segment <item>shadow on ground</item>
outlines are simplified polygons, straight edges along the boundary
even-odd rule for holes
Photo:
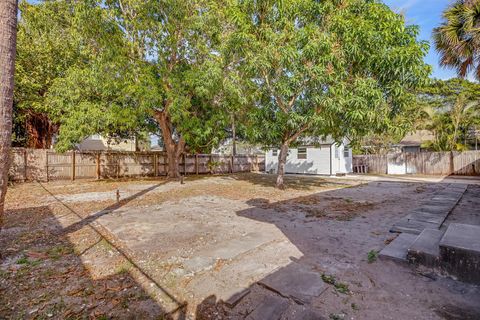
[[[461,299],[480,298],[480,290],[443,279],[435,280],[408,272],[402,267],[377,263],[369,264],[366,260],[367,247],[384,243],[370,234],[371,226],[390,226],[399,216],[390,214],[378,225],[379,214],[368,216],[363,214],[378,209],[374,194],[368,199],[356,199],[347,187],[283,201],[272,202],[268,199],[259,198],[248,201],[249,208],[236,211],[237,216],[273,225],[303,254],[301,258],[290,257],[290,263],[278,269],[251,285],[228,301],[218,301],[215,291],[195,307],[197,320],[216,319],[303,319],[323,319],[323,309],[331,305],[339,310],[332,317],[368,315],[372,318],[382,318],[386,309],[401,312],[398,318],[431,316],[431,309],[439,317],[447,319],[480,319],[480,311],[474,300],[467,304]],[[7,318],[38,318],[45,317],[58,319],[87,317],[101,319],[115,318],[128,319],[189,319],[188,306],[142,270],[116,242],[96,221],[102,216],[155,189],[157,184],[100,211],[95,215],[84,217],[66,204],[61,202],[61,213],[48,206],[31,207],[6,211],[5,227],[0,234],[1,259],[0,304],[0,316]],[[287,180],[289,188],[301,190],[335,183],[320,179],[289,176]],[[267,175],[232,175],[236,179],[247,180],[254,184],[271,187],[275,177]],[[419,293],[432,293],[431,299],[395,295],[409,285]],[[418,184],[417,192],[434,192],[439,186],[434,185],[426,191],[423,184]],[[407,305],[417,299],[416,303],[427,304],[422,311],[411,310],[416,305]],[[444,285],[451,286],[438,294],[434,291]],[[396,182],[389,184],[400,188],[407,183]],[[405,304],[404,309],[397,309],[396,304]],[[367,183],[361,188],[367,188],[375,183]],[[386,266],[392,269],[391,273],[385,272]],[[102,270],[102,260],[108,268]],[[165,295],[170,301],[161,302]],[[355,233],[353,238],[347,233]],[[441,295],[450,290],[447,296]],[[326,204],[332,204],[328,210]]]

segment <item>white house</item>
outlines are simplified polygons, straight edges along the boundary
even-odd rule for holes
[[[143,141],[135,138],[115,140],[116,139],[109,139],[98,134],[95,134],[88,137],[78,144],[77,145],[77,149],[83,151],[131,151],[146,150],[150,149],[150,141]]]
[[[333,139],[328,138],[319,141],[314,144],[305,143],[301,146],[289,149],[285,170],[286,174],[287,173],[325,175],[332,175],[350,173],[352,172],[352,152],[348,145],[348,141],[346,138],[341,144],[337,145]],[[279,149],[271,149],[266,152],[265,161],[265,169],[267,173],[277,173]]]

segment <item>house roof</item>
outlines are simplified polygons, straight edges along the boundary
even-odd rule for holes
[[[398,144],[400,146],[420,146],[424,143],[428,141],[430,141],[434,139],[434,133],[428,130],[417,130],[415,131],[407,134]]]

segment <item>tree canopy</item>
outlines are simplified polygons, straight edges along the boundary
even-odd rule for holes
[[[418,28],[414,26],[406,26],[402,16],[393,12],[385,5],[376,1],[351,0],[347,1],[325,1],[319,2],[303,0],[277,1],[238,1],[230,12],[234,30],[230,42],[233,51],[242,56],[241,69],[255,85],[255,107],[251,114],[251,136],[254,140],[273,147],[281,147],[277,186],[283,185],[282,175],[288,146],[303,136],[322,136],[330,135],[338,141],[344,137],[355,139],[371,132],[382,132],[390,128],[396,115],[400,114],[414,99],[413,89],[427,81],[430,69],[422,60],[428,49],[428,43],[416,40]]]
[[[427,143],[424,147],[437,151],[450,151],[455,150],[462,151],[468,149],[468,141],[471,135],[472,130],[475,131],[480,124],[480,84],[456,78],[448,80],[436,80],[420,90],[419,107],[420,114],[417,129],[427,129],[433,132],[435,139]]]
[[[57,148],[65,151],[90,134],[126,137],[150,131],[160,131],[167,155],[171,176],[178,176],[178,161],[182,152],[208,151],[222,140],[229,130],[239,124],[249,140],[267,146],[282,147],[281,158],[285,157],[289,146],[306,136],[331,136],[338,141],[346,137],[353,141],[367,134],[403,130],[408,122],[400,116],[413,101],[415,88],[426,81],[431,69],[422,62],[429,44],[417,40],[418,27],[405,25],[404,18],[380,2],[371,0],[330,0],[326,1],[290,0],[279,1],[229,0],[221,2],[212,0],[160,1],[118,0],[75,2],[61,0],[29,5],[23,2],[20,26],[21,33],[19,85],[17,97],[19,107],[48,115],[49,120],[59,128]],[[48,62],[41,67],[31,62],[40,60]]]
[[[477,58],[480,52],[480,30],[478,26],[480,22],[480,2],[475,0],[456,0],[444,11],[442,24],[434,30],[433,35],[436,48],[440,55],[440,63],[442,66],[455,68],[458,75],[463,78],[472,71],[476,79],[480,81],[480,64]]]

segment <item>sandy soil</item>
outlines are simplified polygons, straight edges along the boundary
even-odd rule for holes
[[[253,174],[241,174],[229,176],[187,177],[185,184],[160,180],[51,182],[47,184],[29,183],[12,186],[7,196],[6,226],[0,233],[1,260],[0,265],[0,318],[159,318],[168,313],[175,319],[243,319],[267,297],[277,295],[258,283],[270,275],[288,273],[292,265],[301,265],[325,280],[325,290],[305,306],[289,299],[286,319],[293,319],[296,312],[307,306],[317,319],[480,319],[480,291],[478,287],[423,273],[408,266],[382,261],[368,261],[367,254],[373,255],[395,236],[387,232],[391,225],[415,207],[418,202],[444,187],[441,182],[418,179],[411,181],[390,181],[358,179],[328,179],[294,176],[287,177],[288,189],[284,191],[273,189],[273,176]],[[471,186],[449,220],[478,221],[478,186]],[[243,290],[250,292],[233,307],[225,305],[222,301]],[[120,203],[116,201],[117,189],[120,195]]]

